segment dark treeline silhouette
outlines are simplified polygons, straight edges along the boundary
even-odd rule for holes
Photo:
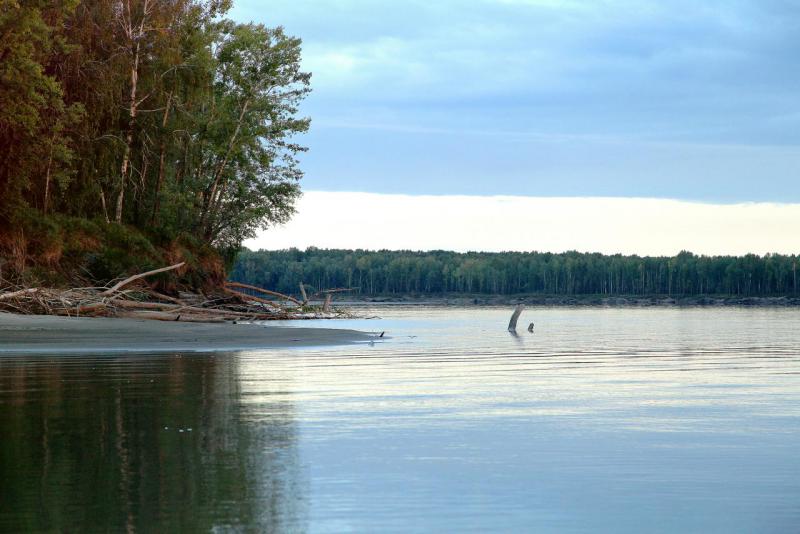
[[[797,255],[699,256],[685,251],[673,257],[645,257],[572,252],[559,253],[523,252],[492,253],[435,251],[427,252],[400,251],[332,250],[310,248],[304,251],[296,249],[256,252],[245,250],[241,253],[231,275],[231,279],[289,293],[296,293],[301,282],[316,288],[357,287],[362,295],[435,294],[456,293],[510,295],[516,294],[587,295],[713,295],[770,296],[795,295],[797,291]]]

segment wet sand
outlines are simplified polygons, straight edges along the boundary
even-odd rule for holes
[[[274,326],[268,324],[249,324],[189,323],[113,318],[75,318],[51,316],[31,316],[0,313],[0,353],[32,353],[143,352],[220,351],[250,349],[260,349],[351,344],[368,341],[375,336],[360,331],[331,328],[317,328]]]

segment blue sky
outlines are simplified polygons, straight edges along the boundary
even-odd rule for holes
[[[797,174],[800,169],[800,68],[800,4],[786,1],[596,1],[520,0],[371,2],[344,0],[236,0],[232,18],[281,26],[304,41],[304,67],[313,73],[311,94],[302,111],[312,118],[312,132],[303,138],[310,151],[302,157],[305,190],[419,194],[656,197],[715,202],[767,201],[800,202]]]

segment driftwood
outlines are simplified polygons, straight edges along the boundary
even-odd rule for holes
[[[230,283],[218,288],[218,294],[202,295],[194,293],[179,293],[177,297],[161,294],[149,288],[124,289],[131,283],[150,275],[180,268],[182,263],[127,277],[111,287],[88,287],[65,289],[20,287],[5,283],[0,290],[0,311],[24,314],[44,314],[77,317],[122,317],[168,321],[208,322],[326,318],[347,316],[346,312],[332,309],[332,294],[340,290],[331,290],[326,294],[325,303],[321,306],[311,306],[290,296],[261,288],[238,283]],[[280,301],[249,295],[233,289],[237,287],[258,291],[266,295],[271,295],[299,306],[283,305]]]
[[[324,299],[322,307],[322,312],[329,312],[331,308],[333,295],[337,293],[353,291],[359,288],[334,288],[318,291],[312,295],[312,299],[315,299],[324,295]],[[303,291],[304,299],[305,297],[305,291],[301,283],[301,288]]]
[[[99,302],[92,304],[80,305],[76,306],[75,311],[75,315],[90,313],[94,313],[98,311],[104,310],[108,308],[108,304],[104,302]]]
[[[131,276],[121,281],[112,287],[100,294],[106,296],[110,295],[132,282],[145,277],[163,272],[165,272],[179,268],[185,264],[185,262],[180,262],[180,263],[170,266]]]
[[[27,293],[33,294],[39,291],[39,288],[27,288],[29,289],[24,289],[16,291],[0,294],[0,301],[5,300],[9,300],[24,294]]]
[[[356,291],[358,288],[335,288],[333,289],[327,289],[319,291],[314,295],[325,295],[337,293],[342,292]]]
[[[511,317],[508,327],[508,332],[516,332],[516,328],[518,319],[522,312],[524,308],[524,304],[518,304],[515,309]]]
[[[277,308],[281,308],[278,304],[270,300],[245,294],[225,287],[223,290],[226,293],[244,299],[246,299]]]
[[[268,295],[277,297],[294,303],[300,306],[304,304],[296,299],[290,296],[280,293],[255,286],[250,285],[237,282],[228,282],[225,284],[226,288],[235,288],[248,289]]]
[[[308,299],[303,282],[299,282],[299,286],[302,297],[303,305],[307,304],[309,299]]]
[[[180,322],[194,322],[221,323],[226,322],[226,318],[219,316],[212,317],[206,316],[198,316],[190,314],[181,314],[152,311],[130,311],[118,314],[117,317],[165,321]]]
[[[147,293],[156,299],[171,302],[177,304],[184,304],[184,302],[177,298],[162,294],[152,290],[148,290]]]

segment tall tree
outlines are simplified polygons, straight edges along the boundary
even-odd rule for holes
[[[42,208],[46,211],[51,181],[58,178],[63,180],[69,173],[67,166],[73,154],[63,130],[81,112],[79,107],[68,108],[64,103],[61,87],[57,80],[45,70],[49,57],[65,44],[56,37],[52,27],[45,21],[47,16],[57,25],[74,7],[74,2],[54,3],[43,1],[28,1],[21,3],[14,0],[0,0],[0,148],[0,217],[7,222],[13,211],[25,203],[25,193],[37,187]]]
[[[12,214],[30,213],[32,208],[46,215],[67,215],[134,227],[163,244],[185,237],[198,245],[236,251],[242,240],[261,228],[290,218],[299,190],[300,171],[296,155],[305,149],[292,138],[308,129],[309,120],[299,116],[298,105],[309,91],[310,74],[300,71],[300,40],[286,35],[282,29],[255,24],[238,24],[222,17],[230,6],[229,0],[29,0],[0,0],[0,147],[0,220],[10,223]]]
[[[300,40],[286,36],[282,28],[272,29],[256,24],[240,25],[226,24],[216,56],[217,68],[214,95],[215,113],[211,115],[213,123],[206,125],[205,131],[210,133],[202,156],[203,168],[210,171],[200,177],[203,183],[200,223],[206,241],[234,244],[251,235],[255,227],[286,220],[293,213],[292,204],[299,193],[298,181],[301,175],[294,155],[305,149],[291,141],[291,136],[308,130],[309,120],[295,118],[298,103],[309,91],[310,74],[300,71]]]

